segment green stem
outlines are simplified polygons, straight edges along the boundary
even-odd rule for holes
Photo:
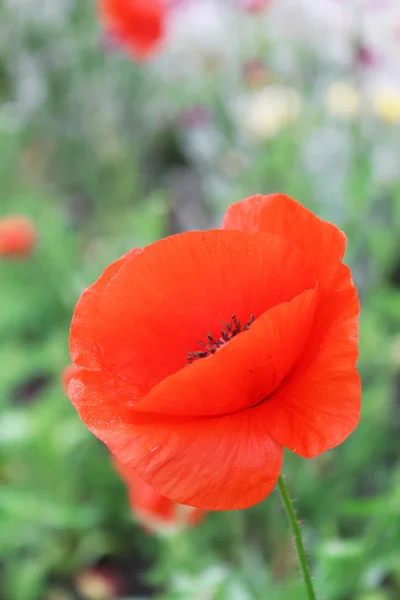
[[[292,500],[290,496],[286,485],[282,476],[280,476],[278,480],[278,486],[287,515],[289,521],[294,534],[297,552],[308,599],[311,600],[317,600],[313,584],[305,550],[300,527]]]

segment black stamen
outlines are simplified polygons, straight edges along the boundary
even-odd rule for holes
[[[240,332],[241,329],[240,322],[237,318],[235,314],[232,316],[232,320],[236,328],[236,331],[239,332]]]
[[[215,338],[209,330],[206,335],[207,344],[198,339],[198,343],[202,350],[198,351],[187,352],[187,360],[188,364],[193,363],[196,359],[205,358],[214,354],[217,350],[239,334],[245,331],[247,331],[255,320],[255,315],[251,314],[249,319],[242,328],[240,321],[234,313],[227,323],[220,321],[221,325],[221,329],[220,338]]]
[[[221,335],[222,339],[226,342],[229,341],[230,337],[230,333],[225,329],[222,329],[221,331]]]
[[[245,325],[243,328],[243,331],[247,331],[250,327],[253,322],[255,321],[255,317],[253,313],[250,317],[250,319]]]

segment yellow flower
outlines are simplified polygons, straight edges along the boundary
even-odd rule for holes
[[[352,83],[344,81],[338,81],[333,83],[326,89],[325,102],[328,112],[333,116],[343,118],[348,118],[356,116],[359,113],[361,105],[361,98],[358,90]]]
[[[400,91],[392,87],[383,87],[377,90],[376,90],[372,97],[372,106],[375,113],[384,121],[391,124],[400,123]]]

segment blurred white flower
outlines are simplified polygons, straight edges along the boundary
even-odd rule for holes
[[[173,584],[174,591],[183,599],[190,598],[194,600],[212,600],[216,595],[220,586],[230,577],[230,572],[225,567],[219,566],[212,566],[203,571],[196,577],[190,577],[183,574],[179,574],[174,577]]]
[[[398,179],[398,175],[400,171],[400,158],[397,152],[392,151],[398,141],[394,139],[392,140],[388,139],[385,144],[381,143],[376,144],[372,151],[371,161],[372,165],[373,178],[376,183],[382,186],[385,185],[390,185]]]
[[[75,584],[79,593],[80,593],[85,600],[112,600],[118,596],[119,596],[119,591],[120,583],[116,575],[110,570],[95,567],[80,571],[75,578]]]
[[[304,136],[302,147],[302,163],[306,177],[309,176],[313,182],[314,198],[318,205],[318,210],[321,218],[335,222],[339,227],[344,225],[347,213],[346,198],[346,189],[348,178],[348,166],[352,158],[352,141],[351,132],[348,127],[339,127],[337,123],[330,123],[319,127],[315,127]]]
[[[247,141],[263,141],[274,137],[285,127],[296,121],[300,114],[302,107],[302,98],[298,91],[292,87],[281,85],[270,85],[259,91],[244,94],[238,98],[233,107],[233,115],[239,130]]]
[[[346,118],[353,117],[359,114],[361,105],[361,97],[359,92],[355,85],[350,82],[344,81],[333,82],[326,90],[325,99],[326,107],[330,116]]]
[[[153,64],[161,77],[168,79],[177,77],[192,78],[208,72],[218,71],[235,52],[236,41],[232,34],[234,19],[234,13],[228,2],[220,2],[216,0],[195,0],[177,6],[170,14],[169,30],[167,39],[162,51]],[[196,78],[191,83],[196,85]]]
[[[351,63],[352,57],[352,49],[358,20],[349,2],[335,2],[331,0],[280,0],[273,3],[267,12],[268,20],[268,34],[275,44],[285,40],[286,45],[289,41],[302,44],[318,52],[319,56],[334,62],[347,65]]]
[[[45,75],[41,69],[38,61],[31,55],[26,52],[20,54],[16,63],[14,73],[14,81],[15,105],[22,119],[28,119],[31,114],[40,107],[42,103],[46,100],[47,94],[47,84]]]
[[[14,444],[20,442],[25,442],[33,436],[34,432],[34,425],[28,413],[16,410],[10,410],[3,413],[0,420],[0,440],[3,445],[10,444]]]
[[[15,132],[19,130],[23,124],[23,121],[19,112],[16,103],[9,102],[7,103],[3,103],[0,107],[0,131],[8,133]]]
[[[363,547],[361,542],[357,540],[330,539],[322,545],[321,551],[323,555],[328,556],[332,558],[343,559],[347,559],[359,556],[361,555]]]
[[[5,4],[11,9],[17,11],[24,21],[31,22],[35,22],[39,24],[60,25],[65,25],[68,16],[74,7],[74,3],[73,0],[5,0]]]

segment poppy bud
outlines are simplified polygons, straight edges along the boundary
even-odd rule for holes
[[[11,258],[25,257],[31,254],[36,244],[37,238],[36,228],[33,222],[27,217],[15,215],[17,216],[10,216],[0,219],[0,257]]]

